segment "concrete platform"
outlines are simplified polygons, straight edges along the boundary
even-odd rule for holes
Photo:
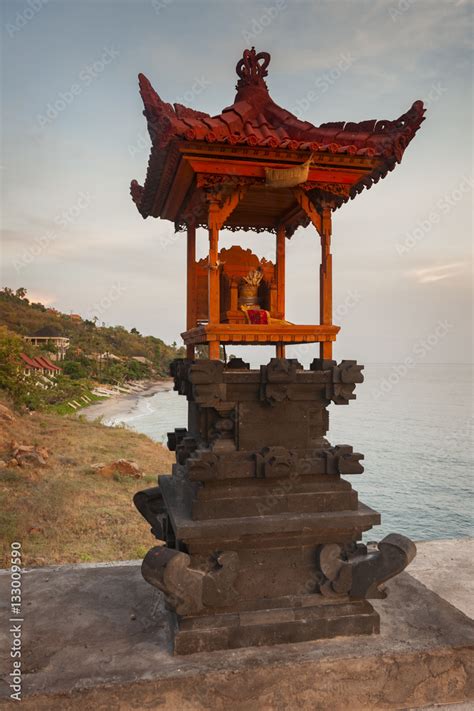
[[[472,540],[418,544],[419,554],[409,570],[388,584],[389,598],[373,602],[382,617],[380,636],[349,638],[176,657],[172,656],[169,629],[160,594],[142,580],[138,562],[92,566],[62,566],[23,573],[23,681],[22,708],[38,711],[158,709],[168,711],[287,711],[300,710],[323,711],[385,709],[409,709],[459,703],[462,708],[474,708],[472,661],[474,626],[467,614],[472,600],[467,590],[473,579],[465,570],[472,557]],[[3,623],[1,629],[1,709],[10,708],[8,678],[11,667],[7,598],[9,578],[7,571],[0,572]]]

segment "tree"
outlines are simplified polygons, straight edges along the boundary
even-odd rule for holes
[[[23,347],[23,340],[5,327],[1,325],[0,330],[0,387],[6,389],[10,389],[16,379],[20,360],[20,353]]]
[[[130,333],[136,335],[141,336],[140,332],[134,327],[130,330]]]
[[[71,360],[69,361],[64,361],[63,368],[63,373],[68,376],[75,380],[86,378],[88,375],[88,371],[84,364],[77,361]]]
[[[21,364],[20,354],[24,348],[24,342],[22,338],[8,329],[4,326],[0,326],[0,388],[6,391],[13,400],[16,406],[26,405],[32,407],[39,405],[39,395],[23,371]]]
[[[20,299],[25,299],[27,293],[27,289],[23,287],[21,287],[17,289],[15,293],[15,296]]]

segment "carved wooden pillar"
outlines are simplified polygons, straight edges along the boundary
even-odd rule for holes
[[[208,280],[208,318],[209,324],[218,324],[220,321],[220,290],[218,254],[219,221],[220,213],[219,202],[211,200],[209,204],[208,220],[209,236]],[[219,355],[220,345],[219,341],[211,341],[209,344],[209,359],[219,359]]]
[[[191,222],[187,224],[187,307],[186,328],[189,330],[197,325],[196,320],[196,242],[196,228],[194,223]],[[186,347],[187,353],[187,358],[194,359],[195,351],[194,345],[189,345]]]
[[[284,225],[280,225],[277,230],[277,247],[276,251],[277,273],[277,310],[280,315],[281,313],[281,318],[285,318],[285,245],[286,233]]]
[[[226,220],[238,204],[244,193],[244,188],[240,187],[226,192],[222,191],[217,192],[211,189],[207,192],[206,197],[208,204],[209,257],[208,258],[208,319],[209,325],[218,325],[220,321],[220,275],[218,253],[218,244],[219,232]],[[208,341],[209,347],[209,359],[219,360],[220,350],[219,334],[216,339]],[[201,186],[206,186],[206,179],[201,175]],[[210,338],[216,338],[215,331]]]
[[[332,325],[332,256],[330,252],[330,248],[332,227],[332,212],[330,206],[324,205],[317,210],[303,190],[296,188],[294,192],[297,201],[300,206],[308,216],[321,238],[321,250],[322,252],[320,270],[320,324],[325,325]],[[332,360],[332,342],[328,341],[320,343],[320,358],[328,360]]]
[[[280,224],[277,229],[276,242],[276,264],[277,268],[276,272],[277,286],[277,311],[279,315],[278,318],[285,319],[285,249],[286,229],[284,224]],[[281,343],[276,345],[276,356],[279,358],[285,358],[285,345]]]
[[[332,213],[330,207],[325,206],[322,210],[321,221],[321,254],[320,277],[320,323],[324,325],[328,325],[332,324],[332,256],[330,251],[331,243],[332,221]],[[320,345],[320,358],[328,360],[332,359],[332,342],[322,342]]]

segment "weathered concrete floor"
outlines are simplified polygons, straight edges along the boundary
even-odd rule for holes
[[[469,558],[469,541],[420,543],[417,564],[389,584],[389,598],[374,603],[381,615],[381,635],[371,637],[343,638],[306,643],[174,657],[171,653],[171,642],[160,595],[142,580],[138,564],[102,566],[67,566],[24,573],[23,708],[39,711],[61,709],[99,710],[160,709],[179,711],[287,711],[300,710],[323,711],[416,708],[438,704],[461,703],[473,697],[470,647],[474,642],[473,623],[466,614],[469,598],[464,570]],[[2,626],[2,696],[8,697],[7,675],[11,668],[7,621]],[[0,574],[1,600],[5,610],[8,577],[5,573]],[[0,708],[10,708],[12,702],[0,702]],[[452,604],[433,592],[440,591]]]
[[[417,555],[410,565],[409,573],[427,587],[449,602],[470,617],[474,619],[474,539],[459,539],[430,541],[417,544]]]

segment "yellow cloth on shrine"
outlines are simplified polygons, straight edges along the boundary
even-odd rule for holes
[[[265,168],[266,183],[269,187],[280,188],[288,188],[295,187],[307,181],[310,167],[313,157],[312,153],[307,161],[294,167],[286,168]]]

